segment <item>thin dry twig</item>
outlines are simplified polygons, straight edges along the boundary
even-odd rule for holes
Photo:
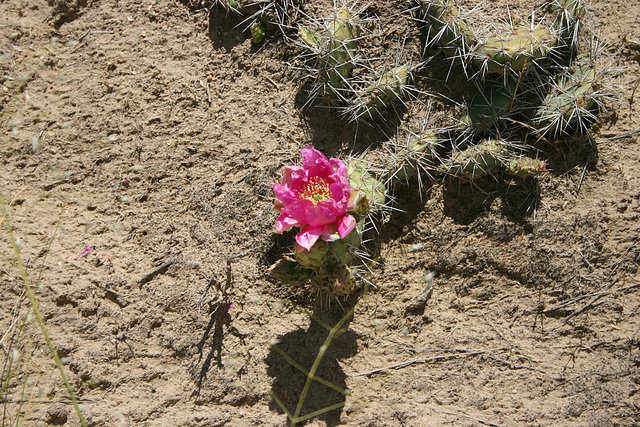
[[[606,286],[604,290],[596,293],[592,293],[581,297],[580,299],[584,299],[593,296],[594,298],[581,308],[575,310],[555,326],[549,331],[553,331],[562,326],[566,324],[568,320],[584,312],[593,306],[598,300],[607,295],[610,295],[617,292],[617,290],[612,291],[608,290],[618,281],[617,277],[616,279]]]
[[[367,376],[382,372],[387,370],[398,369],[415,364],[424,363],[447,360],[462,357],[471,357],[471,356],[483,354],[485,352],[475,352],[471,353],[453,354],[447,355],[443,355],[426,358],[415,359],[395,364],[380,368],[365,372],[355,374],[347,375],[350,377]]]
[[[587,170],[588,164],[585,164],[582,173],[578,186],[576,190],[576,196],[578,195],[581,189],[585,176]]]
[[[493,427],[501,427],[501,425],[497,424],[481,419],[462,413],[457,413],[445,411],[438,411],[443,414],[455,416],[462,417],[476,421],[481,424]]]
[[[172,264],[176,262],[176,258],[173,258],[146,274],[140,279],[138,280],[138,284],[141,288],[145,284],[152,280],[154,277],[167,271],[167,270]]]
[[[424,358],[414,359],[394,364],[368,371],[349,375],[349,377],[368,376],[389,370],[403,368],[415,364],[435,362],[465,357],[470,357],[479,355],[483,355],[487,358],[505,365],[512,369],[527,369],[543,373],[545,373],[545,371],[525,365],[516,364],[489,354],[489,351],[481,350],[451,349],[438,349],[442,352],[451,353]],[[498,348],[490,351],[503,351],[508,350],[507,348]]]

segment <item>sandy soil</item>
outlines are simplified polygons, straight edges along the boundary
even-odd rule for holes
[[[328,333],[300,308],[300,303],[333,325],[355,299],[359,301],[348,330],[331,345],[317,374],[352,393],[349,397],[314,382],[303,414],[342,402],[344,406],[308,421],[308,425],[419,426],[423,425],[580,426],[637,425],[640,421],[640,272],[640,154],[637,79],[640,72],[640,4],[633,1],[593,2],[593,22],[620,67],[621,104],[596,133],[596,145],[569,142],[540,148],[553,172],[536,180],[484,179],[475,186],[452,179],[438,180],[422,189],[397,188],[399,211],[380,224],[372,291],[342,303],[321,304],[292,298],[293,291],[269,278],[266,269],[291,245],[292,237],[275,234],[270,185],[283,165],[297,161],[300,149],[310,143],[333,157],[377,149],[395,126],[355,127],[325,108],[302,109],[306,94],[294,67],[299,49],[277,36],[258,46],[218,8],[160,0],[133,2],[110,0],[6,0],[0,3],[1,76],[0,132],[0,189],[11,205],[10,217],[52,338],[74,385],[90,426],[216,426],[287,425],[287,417],[269,398],[270,389],[293,411],[305,377],[269,345],[273,342],[303,366],[309,368]],[[22,370],[11,379],[3,405],[13,426],[25,383],[28,403],[21,408],[24,425],[80,424],[37,326],[32,320],[16,345]],[[384,59],[403,35],[410,55],[421,55],[423,38],[404,1],[384,0],[367,9],[371,17],[378,16],[368,47],[370,54]],[[5,353],[28,305],[6,232],[1,233],[0,316]],[[448,66],[440,55],[416,81],[425,94],[436,89],[461,102],[465,95],[440,82]],[[436,274],[427,305],[415,307],[429,271]],[[400,117],[405,124],[418,117],[424,105],[417,102]],[[310,1],[304,8],[309,15],[323,14],[328,2]],[[507,1],[487,1],[486,9],[504,12]],[[441,104],[435,103],[434,117],[448,114]],[[528,10],[528,2],[509,2],[517,10]]]

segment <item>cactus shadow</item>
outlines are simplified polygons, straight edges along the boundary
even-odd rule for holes
[[[263,248],[262,252],[259,257],[260,264],[268,267],[280,260],[284,254],[291,251],[295,243],[295,235],[296,231],[292,229],[283,233],[273,233],[269,236],[268,241]]]
[[[272,347],[265,360],[267,364],[267,374],[274,379],[271,390],[285,406],[290,413],[294,414],[307,377],[305,373],[294,366]],[[329,331],[312,319],[307,329],[300,328],[277,337],[277,347],[307,371],[311,368],[329,332]],[[343,390],[347,390],[346,375],[340,365],[340,360],[354,356],[357,352],[356,335],[354,331],[348,330],[331,342],[316,372],[317,376],[329,382]],[[341,392],[313,380],[299,416],[312,413],[334,405],[344,404],[346,396]],[[336,324],[345,314],[345,310],[337,304],[328,309],[315,308],[314,315],[331,326]],[[328,426],[339,426],[343,408],[340,408],[325,412],[313,418],[321,419]],[[279,413],[284,413],[278,404],[272,400],[269,405],[270,409]]]
[[[240,21],[237,17],[227,12],[220,7],[213,6],[209,10],[209,19],[208,36],[215,48],[222,48],[229,52],[234,47],[241,43],[251,36],[245,34],[239,25]]]
[[[323,104],[320,100],[311,102],[308,97],[313,83],[307,82],[299,88],[295,98],[295,105],[302,112],[311,142],[314,146],[329,155],[335,157],[346,144],[352,154],[360,154],[368,150],[377,148],[396,133],[401,124],[401,119],[407,107],[402,104],[395,105],[379,117],[369,121],[349,121],[347,117],[342,117],[339,107]]]
[[[573,169],[578,168],[582,171],[584,169],[591,171],[595,170],[599,156],[598,150],[595,142],[592,138],[584,137],[577,139],[575,137],[557,141],[554,145],[548,144],[541,148],[541,153],[540,157],[547,161],[548,168],[554,176],[561,176],[570,173]]]
[[[431,197],[433,182],[423,182],[421,189],[415,179],[408,183],[401,183],[397,184],[394,192],[395,199],[393,203],[394,208],[390,213],[387,219],[381,226],[379,230],[379,238],[373,240],[377,246],[374,250],[374,254],[378,254],[382,244],[399,239],[406,233],[407,226],[413,223],[416,219],[424,210],[424,206]],[[396,207],[402,207],[401,209]]]
[[[486,176],[471,182],[464,181],[456,178],[449,178],[444,182],[443,189],[444,214],[449,217],[456,223],[462,225],[468,225],[497,207],[498,214],[513,222],[520,223],[526,223],[528,217],[532,216],[538,207],[540,199],[540,184],[535,178],[519,178],[497,174],[494,176]]]

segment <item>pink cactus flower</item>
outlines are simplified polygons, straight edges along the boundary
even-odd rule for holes
[[[276,222],[276,231],[281,233],[293,227],[300,227],[300,231],[296,236],[296,242],[302,247],[309,250],[319,238],[328,242],[346,237],[354,228],[356,224],[355,218],[346,212],[355,208],[349,204],[351,189],[348,179],[347,166],[340,160],[333,158],[329,159],[322,153],[311,146],[307,146],[301,152],[303,166],[290,165],[285,167],[280,183],[274,183],[272,187],[277,199],[273,207],[281,212]]]

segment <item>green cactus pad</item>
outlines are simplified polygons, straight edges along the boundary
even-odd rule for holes
[[[408,65],[402,65],[393,68],[382,74],[378,80],[365,88],[362,92],[357,94],[349,111],[354,119],[371,119],[388,107],[395,101],[402,98],[406,90],[405,87],[409,80],[410,74]]]
[[[266,36],[266,29],[265,25],[260,22],[254,22],[256,23],[252,24],[250,28],[252,36],[252,41],[257,44],[261,43],[265,40]]]
[[[298,35],[301,40],[309,47],[313,49],[316,49],[320,47],[322,43],[322,37],[319,33],[315,31],[305,27],[299,26],[298,29]]]
[[[352,197],[355,197],[356,209],[351,213],[362,219],[371,213],[379,212],[385,204],[386,196],[386,189],[383,183],[376,178],[368,171],[368,167],[366,163],[360,160],[355,159],[348,162],[348,170],[349,182],[352,189]]]
[[[502,117],[508,114],[513,107],[517,82],[510,80],[508,87],[492,85],[485,87],[483,93],[473,97],[468,107],[468,111],[464,115],[460,117],[458,128],[461,131],[470,131],[478,133],[483,132],[492,126]]]
[[[431,24],[431,28],[432,39],[436,44],[443,48],[446,54],[451,57],[470,52],[476,41],[475,37],[465,21],[460,16],[460,10],[453,0],[436,1],[422,0],[420,2],[423,10],[425,19]]]
[[[533,30],[527,26],[516,26],[510,32],[497,36],[490,37],[477,47],[474,53],[474,64],[486,73],[504,73],[505,68],[516,71],[523,71],[528,64],[534,61],[548,56],[553,47],[557,45],[557,36],[550,30],[541,26]]]
[[[294,253],[296,261],[303,267],[311,269],[316,269],[321,268],[326,261],[329,250],[329,244],[320,238],[309,250],[307,250],[297,245],[296,246]]]
[[[476,145],[454,154],[449,165],[449,173],[455,176],[473,180],[479,178],[497,170],[501,165],[507,154],[506,144],[497,140],[489,139],[483,141]]]
[[[342,297],[350,295],[354,290],[356,286],[356,276],[353,269],[345,265],[340,268],[335,270],[331,275],[332,280],[330,284],[330,289],[333,294],[337,296],[342,296]]]
[[[393,155],[393,161],[388,167],[392,178],[398,182],[403,182],[416,175],[422,170],[431,169],[437,169],[436,161],[439,157],[439,151],[443,144],[443,139],[436,131],[424,131],[409,140],[408,144]]]
[[[550,8],[555,17],[553,24],[553,28],[564,44],[575,47],[580,23],[586,15],[586,9],[582,0],[553,0],[550,4]]]
[[[345,239],[340,239],[329,243],[330,247],[330,254],[333,258],[328,261],[334,261],[342,265],[351,265],[354,261],[354,257],[352,250],[359,247],[362,242],[360,234],[364,224],[362,220]]]
[[[540,108],[538,108],[533,119],[534,124],[546,134],[557,134],[565,131],[568,127],[573,126],[583,127],[586,120],[592,120],[596,118],[592,110],[597,108],[597,94],[600,88],[596,66],[588,55],[579,55],[566,75],[562,76],[559,81],[545,97]]]
[[[505,164],[509,173],[521,177],[532,177],[539,176],[547,172],[546,163],[544,160],[528,158],[529,157],[518,157],[510,160]]]
[[[334,20],[329,23],[328,34],[327,54],[325,58],[325,71],[324,79],[326,83],[325,94],[330,96],[337,97],[339,91],[345,87],[345,83],[350,77],[354,67],[354,60],[358,44],[358,37],[360,33],[359,17],[348,9],[344,8],[338,11]]]

